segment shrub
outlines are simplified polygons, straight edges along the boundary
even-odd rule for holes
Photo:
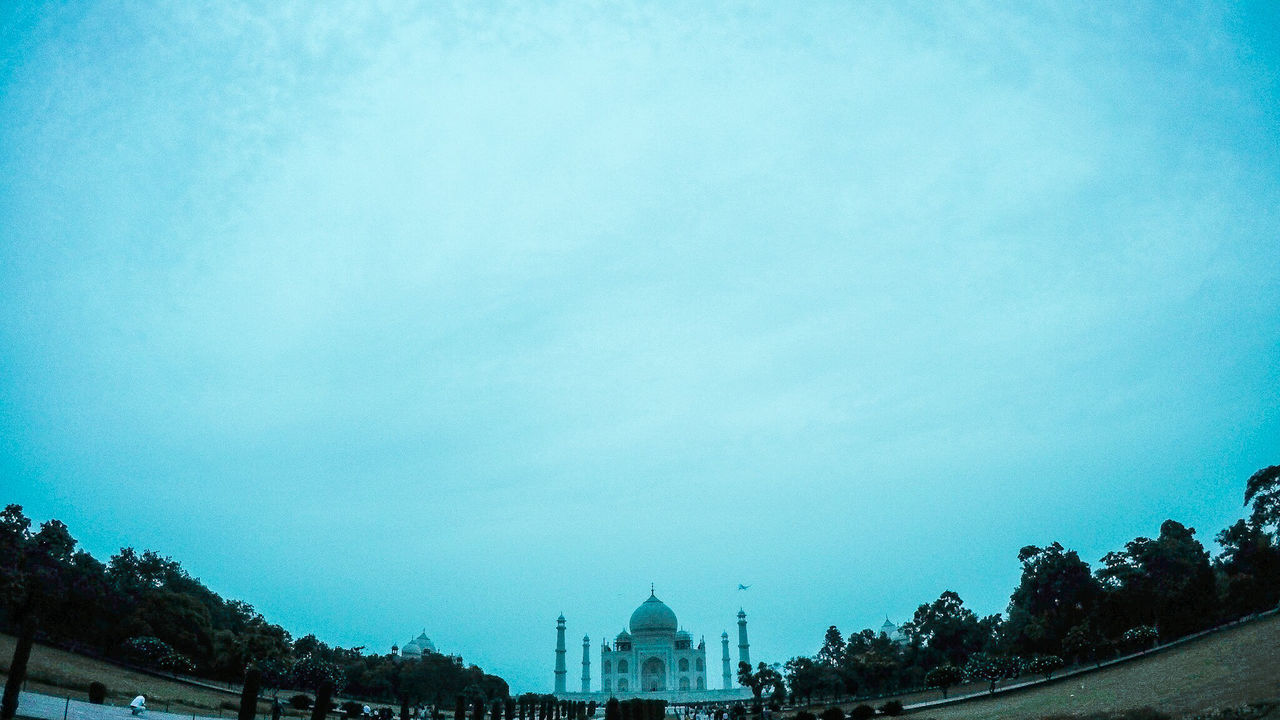
[[[746,709],[742,704],[738,703],[730,707],[729,716],[732,720],[742,720],[746,715]]]
[[[316,689],[326,682],[330,683],[334,686],[333,690],[339,692],[345,686],[346,678],[344,670],[335,664],[320,660],[309,653],[295,662],[290,671],[291,679],[297,688]]]
[[[1054,655],[1036,655],[1026,662],[1025,669],[1034,674],[1042,675],[1046,680],[1051,679],[1053,673],[1064,665],[1064,661],[1061,657]]]
[[[342,703],[340,707],[348,718],[352,718],[362,715],[363,707],[360,703],[353,701],[347,701]]]
[[[875,710],[871,706],[864,704],[860,704],[852,709],[849,714],[849,718],[852,720],[867,720],[875,716]]]
[[[946,698],[948,693],[949,688],[958,684],[963,680],[963,674],[961,670],[953,665],[945,664],[934,668],[927,673],[925,677],[925,682],[928,686],[940,689],[944,698]]]
[[[94,681],[89,686],[88,692],[90,703],[99,705],[104,704],[107,692],[106,686],[102,682]]]
[[[794,720],[817,720],[817,717],[813,713],[806,710],[801,710],[795,715]]]
[[[831,706],[823,711],[820,715],[820,720],[845,720],[845,713],[839,706]]]
[[[312,699],[307,694],[296,694],[289,698],[288,702],[291,707],[302,710],[309,709],[312,705]]]
[[[136,636],[127,639],[121,645],[125,658],[131,661],[147,667],[173,672],[184,673],[189,673],[194,670],[194,666],[190,660],[176,651],[167,643],[155,637],[149,636]]]
[[[1140,650],[1145,651],[1153,645],[1158,637],[1158,633],[1154,627],[1144,625],[1132,628],[1126,631],[1122,637],[1122,642],[1129,650]]]
[[[1150,707],[1143,707],[1124,711],[1115,716],[1116,720],[1171,720],[1171,715],[1154,709]]]
[[[994,694],[996,683],[1002,680],[1015,677],[1020,673],[1020,662],[1015,658],[987,654],[979,652],[972,655],[964,668],[964,674],[971,680],[988,682],[990,692]]]
[[[903,704],[897,700],[892,700],[887,702],[878,709],[883,714],[889,716],[899,716],[903,711]]]

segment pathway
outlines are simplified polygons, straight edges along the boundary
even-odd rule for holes
[[[77,700],[68,699],[31,692],[22,692],[19,696],[17,716],[37,720],[133,720],[130,707],[105,704],[99,705]],[[228,720],[222,718],[148,710],[142,716],[144,720]]]

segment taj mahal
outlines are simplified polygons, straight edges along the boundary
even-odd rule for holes
[[[605,641],[600,648],[600,684],[598,690],[592,690],[590,637],[584,634],[582,641],[582,672],[579,692],[567,691],[566,642],[566,620],[562,614],[557,620],[557,641],[555,661],[555,696],[564,699],[581,700],[636,697],[657,698],[680,703],[715,702],[751,698],[750,691],[736,682],[738,662],[750,663],[746,615],[741,609],[738,613],[738,661],[731,664],[728,632],[721,633],[721,672],[720,687],[712,690],[707,681],[706,643],[702,638],[694,646],[692,633],[679,628],[675,612],[657,597],[651,588],[651,595],[635,609],[630,618],[629,627],[618,634],[611,645]]]

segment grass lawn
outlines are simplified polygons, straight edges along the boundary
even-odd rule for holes
[[[238,694],[227,693],[143,674],[88,657],[38,644],[33,649],[28,667],[27,690],[45,694],[82,700],[88,700],[88,685],[95,680],[106,684],[109,704],[126,704],[139,694],[146,694],[148,706],[155,710],[213,715],[235,716],[238,705]],[[13,636],[0,634],[0,669],[6,677],[16,641]],[[270,712],[269,703],[259,703],[259,712]]]
[[[1080,715],[1098,712],[1112,712],[1148,706],[1177,717],[1214,708],[1223,708],[1280,698],[1280,615],[1231,628],[1154,655],[1046,685],[1011,693],[937,708],[926,708],[912,714],[912,718],[944,720],[1027,720],[1052,715]]]

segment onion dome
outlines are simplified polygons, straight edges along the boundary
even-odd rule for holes
[[[652,593],[650,597],[641,604],[633,613],[630,619],[630,628],[632,633],[675,633],[678,627],[675,613]]]

